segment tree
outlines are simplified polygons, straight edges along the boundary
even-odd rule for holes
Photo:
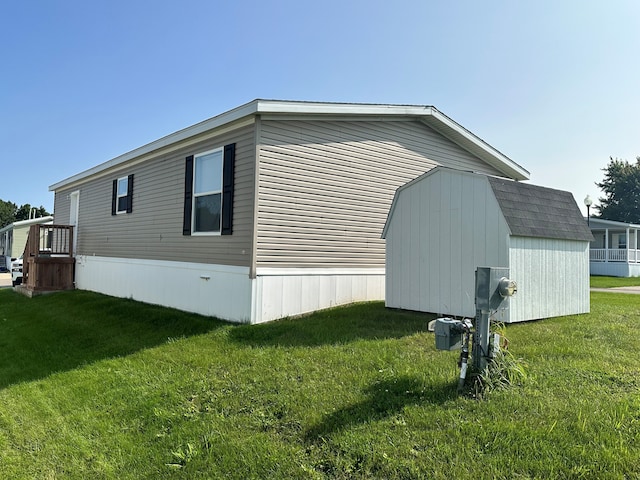
[[[603,169],[605,173],[603,181],[595,184],[606,194],[603,198],[599,198],[600,205],[595,207],[599,212],[599,218],[629,223],[640,223],[640,157],[636,157],[636,163],[631,165],[628,161],[610,157],[608,165]]]
[[[33,218],[41,217],[50,215],[43,206],[35,207],[33,212],[30,204],[25,204],[19,207],[15,203],[8,201],[0,200],[0,228],[17,221],[26,220]]]

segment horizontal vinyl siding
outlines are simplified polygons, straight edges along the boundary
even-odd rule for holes
[[[254,168],[255,164],[254,129],[252,125],[195,144],[127,168],[122,168],[61,192],[56,192],[56,221],[69,222],[69,192],[80,190],[79,212],[78,251],[79,255],[207,263],[226,265],[249,266],[252,241]],[[182,236],[183,221],[185,157],[236,142],[236,147],[233,234],[229,236]],[[130,174],[134,174],[133,211],[129,214],[111,215],[112,184],[113,180]]]
[[[410,121],[322,121],[266,120],[261,123],[257,249],[257,267],[383,267],[385,263],[385,244],[380,237],[396,188],[438,165],[493,174],[499,173],[423,124]]]
[[[69,189],[59,192],[55,192],[54,201],[54,224],[61,225],[68,225],[70,221],[70,193],[75,189]]]

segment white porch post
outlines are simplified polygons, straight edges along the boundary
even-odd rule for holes
[[[609,232],[608,228],[605,228],[605,262],[608,262],[609,260],[609,245],[608,238]]]
[[[626,258],[627,263],[630,263],[630,229],[628,226],[626,229],[626,242],[627,256],[627,260]]]

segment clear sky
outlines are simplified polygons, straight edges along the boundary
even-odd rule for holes
[[[602,196],[593,183],[601,181],[609,156],[635,161],[640,152],[640,1],[538,0],[528,2],[515,0],[325,0],[313,2],[302,0],[41,0],[19,1],[0,0],[0,162],[1,168],[0,199],[54,209],[50,185],[142,145],[257,98],[295,100],[432,105],[531,172],[531,183],[571,191],[582,210],[585,195]]]

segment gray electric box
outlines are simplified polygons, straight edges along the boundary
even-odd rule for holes
[[[504,310],[509,308],[509,297],[514,295],[517,291],[517,287],[516,283],[508,278],[509,272],[509,268],[489,267],[478,267],[476,271],[476,293],[475,297],[477,310],[486,311],[491,311]]]
[[[435,322],[435,330],[434,330],[436,342],[436,349],[441,350],[456,350],[462,348],[463,334],[463,330],[461,327],[461,322],[457,320],[449,318],[438,318]]]

